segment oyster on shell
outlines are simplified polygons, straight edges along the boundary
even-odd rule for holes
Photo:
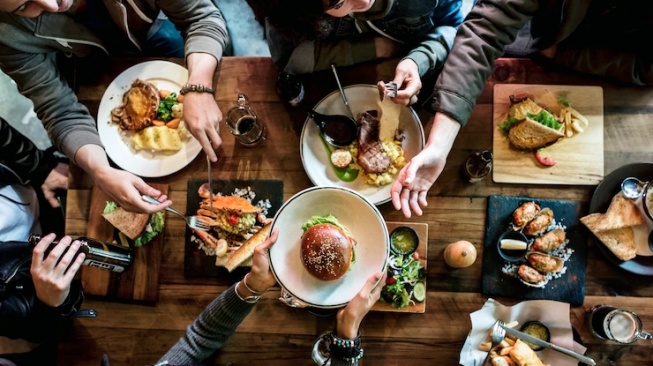
[[[523,230],[523,234],[530,236],[537,236],[545,232],[548,227],[553,223],[554,215],[552,210],[547,207],[538,212],[535,216],[531,221],[527,223]]]
[[[538,272],[543,273],[559,272],[564,266],[564,262],[561,258],[543,253],[537,252],[530,252],[526,254],[526,258],[533,268],[535,268]]]

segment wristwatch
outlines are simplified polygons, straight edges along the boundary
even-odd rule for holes
[[[179,94],[184,95],[189,92],[193,92],[206,93],[214,94],[215,90],[214,89],[209,87],[202,84],[185,84],[181,89]]]

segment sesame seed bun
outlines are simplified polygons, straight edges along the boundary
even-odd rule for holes
[[[305,232],[302,238],[301,247],[301,257],[304,265],[308,272],[316,278],[323,281],[332,281],[341,278],[348,270],[353,258],[353,254],[354,240],[348,236],[340,228],[331,224],[325,223],[311,226]]]

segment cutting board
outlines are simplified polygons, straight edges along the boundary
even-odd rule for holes
[[[251,261],[246,261],[230,273],[222,266],[216,266],[216,256],[207,256],[192,239],[195,236],[190,229],[186,228],[185,244],[184,275],[188,277],[222,277],[236,280],[241,278],[250,270]],[[256,195],[252,201],[254,205],[260,200],[268,199],[271,205],[267,214],[267,218],[273,218],[276,213],[283,203],[283,181],[277,180],[213,180],[213,192],[225,195],[231,195],[236,188],[241,189],[249,187]],[[206,179],[188,180],[187,197],[187,213],[195,213],[200,205],[200,198],[197,193],[199,188],[202,184],[207,183]]]
[[[493,119],[493,180],[498,183],[547,184],[592,185],[598,184],[604,176],[603,99],[603,91],[601,87],[587,86],[496,84],[494,88]],[[582,133],[578,133],[569,138],[563,138],[551,146],[544,148],[542,154],[555,160],[557,164],[551,167],[541,166],[535,159],[532,152],[514,149],[498,125],[507,118],[510,105],[510,95],[523,93],[531,95],[535,102],[555,113],[562,107],[556,102],[559,97],[566,96],[572,107],[589,119],[589,124]]]
[[[498,296],[530,300],[542,299],[566,302],[576,306],[582,305],[584,299],[587,249],[587,231],[578,220],[582,216],[580,203],[571,201],[538,199],[529,197],[510,197],[493,195],[488,197],[488,208],[482,267],[482,293],[487,296]],[[567,247],[575,251],[565,263],[567,270],[560,278],[554,278],[543,288],[529,287],[516,278],[506,275],[502,271],[505,262],[499,255],[497,249],[497,241],[500,235],[507,230],[511,224],[513,211],[523,203],[530,201],[536,201],[542,208],[547,207],[553,209],[555,221],[566,226],[567,237],[569,241]]]
[[[417,251],[422,265],[425,269],[427,268],[428,248],[428,224],[424,223],[394,222],[386,222],[389,235],[396,227],[405,226],[412,228],[417,232],[419,241]],[[390,304],[380,300],[370,309],[373,311],[392,312],[415,313],[424,313],[426,306],[426,299],[422,303],[416,301],[414,305],[410,305],[404,308],[400,309],[394,307]],[[426,278],[425,281],[425,286],[426,284]]]
[[[158,283],[164,239],[163,231],[151,241],[142,247],[134,248],[134,257],[132,265],[125,272],[119,273],[88,267],[83,267],[82,274],[82,281],[85,294],[101,296],[116,300],[133,300],[147,302],[156,302],[158,297]],[[118,231],[101,215],[107,202],[112,200],[102,191],[94,185],[91,197],[90,213],[88,221],[87,236],[99,240],[118,243],[117,236]],[[168,185],[160,184],[149,184],[163,193],[168,194]]]

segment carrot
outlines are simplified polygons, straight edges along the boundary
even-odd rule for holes
[[[160,89],[159,91],[159,95],[161,99],[165,99],[167,96],[171,94],[172,93],[168,90]]]
[[[177,129],[180,123],[180,118],[175,118],[166,123],[166,125],[167,127],[173,129]]]
[[[177,101],[180,103],[183,103],[184,101],[184,95],[179,94],[177,97]]]
[[[152,120],[152,124],[155,126],[162,126],[166,125],[166,122],[161,120]]]

